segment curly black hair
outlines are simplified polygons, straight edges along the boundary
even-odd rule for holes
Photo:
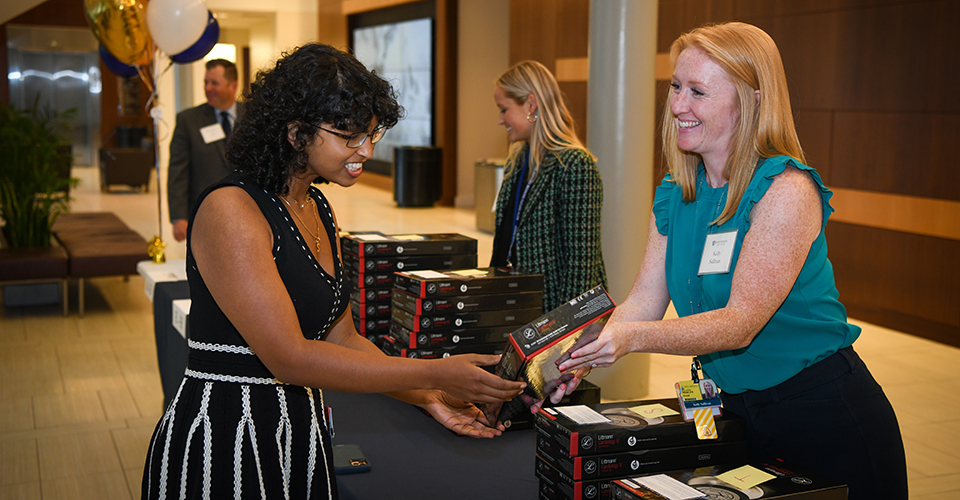
[[[351,132],[366,132],[375,117],[384,128],[393,127],[402,118],[403,110],[397,101],[396,92],[388,82],[366,68],[351,55],[324,44],[308,44],[283,54],[273,69],[258,72],[255,82],[246,93],[242,111],[228,144],[227,157],[237,171],[252,179],[263,189],[286,195],[288,177],[305,171],[307,164],[306,148],[317,138],[319,124],[327,123],[340,130]],[[298,124],[294,146],[288,140],[288,124]],[[320,177],[314,182],[327,182]]]

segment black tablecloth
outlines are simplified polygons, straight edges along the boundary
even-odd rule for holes
[[[486,500],[495,499],[536,499],[538,495],[538,481],[535,475],[535,431],[531,429],[513,430],[493,439],[476,439],[454,434],[417,408],[380,394],[348,394],[324,391],[325,404],[333,407],[335,431],[334,444],[356,444],[361,448],[371,464],[371,472],[337,476],[341,500],[453,498]]]
[[[155,285],[153,298],[155,331],[159,369],[164,397],[164,408],[166,408],[176,394],[186,368],[189,352],[187,341],[174,327],[172,321],[172,300],[189,299],[189,288],[187,280],[170,282],[159,282]]]

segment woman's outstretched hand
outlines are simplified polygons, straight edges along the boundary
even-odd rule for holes
[[[456,398],[442,391],[432,391],[426,402],[420,406],[445,427],[459,434],[477,438],[492,438],[500,435],[504,429],[502,424],[492,427],[483,414],[476,406]]]

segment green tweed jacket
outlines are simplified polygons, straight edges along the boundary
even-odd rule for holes
[[[594,160],[583,150],[570,149],[559,153],[548,152],[528,193],[519,218],[516,262],[519,269],[544,275],[544,311],[550,311],[563,303],[600,284],[607,286],[601,243],[602,182]],[[518,181],[519,167],[510,165],[501,185],[496,205],[495,221],[498,228],[503,224],[511,224],[512,214],[504,215]],[[511,244],[495,235],[494,244],[494,255],[498,254],[498,248]],[[514,161],[522,161],[528,151],[526,147]]]

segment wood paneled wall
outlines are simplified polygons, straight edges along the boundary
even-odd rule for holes
[[[569,109],[577,126],[577,134],[586,143],[587,119],[587,83],[589,68],[587,61],[589,41],[589,0],[511,0],[510,15],[510,65],[525,60],[535,60],[545,65],[557,78],[559,86],[565,97]]]
[[[737,20],[757,25],[769,33],[780,48],[789,85],[798,132],[809,164],[817,169],[828,186],[835,189],[836,212],[827,228],[830,258],[833,263],[841,298],[850,316],[960,347],[960,170],[951,149],[960,135],[960,95],[952,87],[960,78],[960,56],[950,34],[960,20],[960,3],[951,1],[893,0],[835,0],[828,2],[800,2],[788,0],[660,0],[658,52],[666,52],[676,35],[704,23]]]

